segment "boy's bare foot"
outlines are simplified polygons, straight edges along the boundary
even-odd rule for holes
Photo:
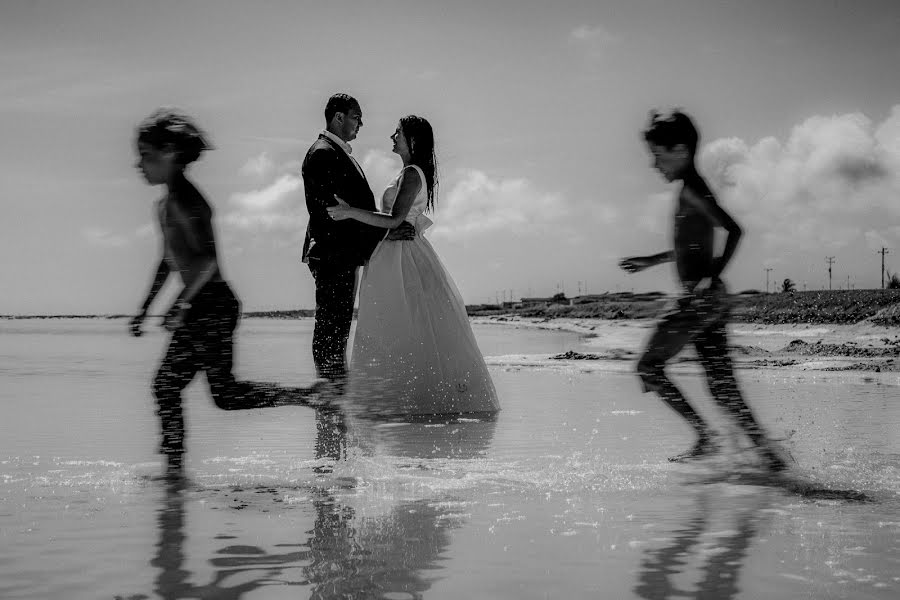
[[[704,458],[716,453],[719,449],[718,444],[715,443],[711,437],[708,436],[699,438],[695,445],[688,450],[684,452],[669,458],[669,462],[680,462],[697,459]]]
[[[758,443],[757,448],[762,459],[762,464],[763,468],[771,472],[781,472],[788,469],[788,453],[771,440],[765,440]]]

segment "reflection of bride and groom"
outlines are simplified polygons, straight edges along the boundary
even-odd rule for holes
[[[184,598],[197,597],[236,598],[265,586],[300,586],[310,589],[309,598],[381,597],[392,592],[402,597],[419,597],[435,580],[434,572],[450,544],[450,531],[460,523],[449,517],[444,497],[405,499],[372,516],[370,502],[363,497],[364,511],[357,511],[351,498],[340,498],[333,490],[314,486],[305,490],[311,500],[314,522],[306,538],[298,530],[297,548],[274,547],[271,551],[255,546],[237,545],[235,540],[208,559],[215,572],[207,584],[191,581],[196,575],[185,567],[191,562],[185,542],[188,538],[186,505],[190,491],[181,477],[167,480],[157,520],[159,536],[152,564],[156,569],[155,592],[161,598]],[[412,420],[402,427],[379,427],[376,421],[365,419],[350,426],[349,436],[365,437],[362,447],[397,458],[465,460],[482,456],[491,444],[496,423],[494,419],[459,419],[448,417],[419,422]],[[348,431],[343,415],[335,406],[317,409],[316,457],[328,462],[343,458],[348,441]]]
[[[391,138],[394,151],[403,162],[403,168],[383,193],[380,212],[361,166],[354,159],[349,145],[363,124],[359,101],[345,94],[334,94],[325,107],[326,128],[308,150],[302,169],[309,220],[302,256],[315,280],[315,324],[312,346],[317,375],[326,381],[327,394],[343,394],[348,404],[373,414],[451,414],[498,411],[498,397],[468,320],[462,297],[428,240],[421,235],[432,223],[425,213],[433,209],[437,183],[433,130],[427,120],[413,115],[402,118]],[[346,354],[356,293],[359,267],[363,265],[357,325],[349,371],[346,365]]]

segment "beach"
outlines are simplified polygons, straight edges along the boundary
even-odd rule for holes
[[[733,357],[738,368],[760,368],[823,371],[896,372],[900,367],[900,329],[864,321],[859,323],[783,323],[773,324],[746,322],[737,322],[729,324],[730,342]],[[652,319],[624,319],[612,321],[608,319],[524,317],[513,315],[476,317],[474,322],[517,328],[532,328],[553,331],[567,331],[584,336],[585,345],[595,350],[578,356],[549,355],[537,357],[521,357],[525,360],[632,361],[638,359],[644,341],[654,324]],[[676,361],[687,364],[696,361],[696,357],[689,347]]]
[[[722,456],[692,466],[669,463],[665,458],[691,444],[690,433],[655,397],[642,394],[632,369],[653,320],[552,319],[499,316],[472,320],[503,408],[496,417],[403,422],[337,421],[335,415],[299,406],[237,412],[217,411],[200,380],[187,388],[187,483],[172,486],[161,479],[156,420],[148,387],[166,337],[156,328],[140,340],[127,337],[124,319],[0,320],[3,417],[0,431],[0,597],[19,598],[676,598],[894,598],[900,590],[900,377],[890,362],[897,337],[890,328],[868,324],[804,325],[734,323],[730,327],[740,383],[759,418],[794,458],[790,476],[762,478],[745,440],[727,444]],[[241,377],[303,385],[313,379],[310,320],[244,319],[237,335],[237,371]],[[676,378],[718,430],[726,434],[733,427],[709,402],[696,363],[688,356],[672,367]]]

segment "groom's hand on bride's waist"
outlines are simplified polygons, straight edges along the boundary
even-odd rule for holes
[[[404,222],[396,228],[389,230],[386,239],[392,241],[406,241],[414,239],[416,235],[416,229],[410,222]]]

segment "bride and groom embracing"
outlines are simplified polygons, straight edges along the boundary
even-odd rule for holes
[[[404,167],[383,193],[380,213],[362,168],[352,156],[350,144],[363,124],[360,103],[348,94],[334,94],[325,107],[326,128],[308,150],[302,168],[309,221],[303,248],[303,261],[308,264],[315,283],[316,312],[312,348],[317,375],[333,384],[327,387],[342,394],[345,404],[355,411],[375,415],[413,415],[496,412],[499,408],[496,392],[470,326],[461,294],[423,233],[433,222],[424,214],[434,208],[437,180],[433,130],[427,120],[413,115],[402,118],[391,138],[394,152],[401,158]],[[359,290],[359,310],[349,372],[345,362],[360,265],[364,267]]]

